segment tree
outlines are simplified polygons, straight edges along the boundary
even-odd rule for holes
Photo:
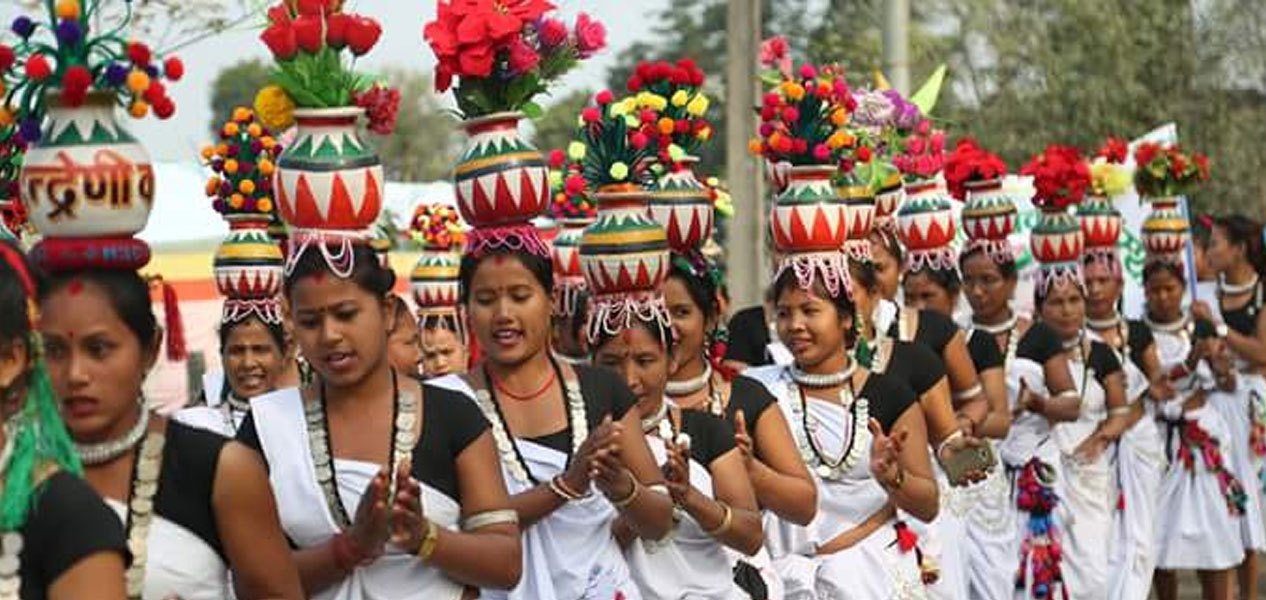
[[[369,136],[381,159],[387,180],[407,182],[430,181],[448,178],[457,157],[458,149],[454,118],[441,107],[434,94],[430,76],[416,71],[395,69],[384,72],[385,79],[400,91],[402,98],[395,133],[388,137]]]
[[[544,152],[554,149],[565,149],[570,142],[576,138],[578,116],[594,94],[590,90],[573,91],[560,98],[548,107],[543,115],[532,122],[533,129],[532,138],[534,145]]]
[[[267,85],[270,67],[258,59],[253,59],[238,62],[221,70],[212,82],[210,100],[212,115],[208,130],[215,133],[231,116],[233,109],[240,106],[251,107],[258,90]]]

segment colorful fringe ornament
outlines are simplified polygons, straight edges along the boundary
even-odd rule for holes
[[[1225,467],[1219,441],[1208,434],[1195,420],[1184,419],[1179,430],[1180,445],[1177,451],[1177,457],[1184,469],[1194,474],[1196,455],[1200,456],[1206,471],[1216,476],[1221,491],[1226,501],[1229,513],[1233,516],[1243,516],[1245,512],[1247,494],[1241,482]]]
[[[1027,589],[1027,576],[1032,568],[1032,597],[1036,600],[1049,600],[1055,597],[1057,587],[1063,600],[1068,599],[1068,591],[1064,584],[1061,566],[1062,549],[1059,540],[1059,532],[1051,514],[1059,501],[1054,489],[1054,468],[1034,457],[1023,467],[1017,478],[1017,508],[1029,513],[1028,527],[1021,548],[1020,564],[1016,577],[1016,590],[1022,593]]]

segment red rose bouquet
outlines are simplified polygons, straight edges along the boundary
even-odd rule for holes
[[[254,214],[269,217],[274,214],[273,178],[276,168],[276,160],[283,150],[270,131],[262,125],[250,109],[239,107],[233,111],[232,118],[221,127],[219,134],[220,142],[203,148],[202,157],[214,174],[206,183],[206,194],[213,199],[213,208],[222,215],[247,215]]]
[[[437,18],[425,25],[424,36],[438,60],[436,71],[436,90],[442,92],[448,90],[456,77],[455,94],[459,110],[466,119],[507,111],[522,111],[530,117],[540,116],[541,108],[533,100],[583,59],[587,59],[606,46],[606,31],[604,25],[581,12],[572,27],[548,14],[556,7],[545,0],[440,0],[437,7]]]
[[[948,189],[952,196],[961,201],[966,201],[968,184],[998,180],[1007,174],[1006,164],[996,155],[982,148],[971,138],[965,138],[960,140],[945,161],[944,174]]]
[[[857,147],[857,135],[844,129],[856,104],[842,73],[837,67],[829,66],[820,68],[804,63],[795,76],[782,76],[763,97],[760,112],[759,137],[749,143],[750,152],[764,157],[772,163],[786,162],[795,165],[825,165],[838,163],[846,150]]]
[[[136,119],[152,113],[161,119],[171,118],[175,111],[175,104],[168,94],[163,81],[173,82],[183,78],[184,64],[176,57],[160,59],[143,42],[126,40],[119,34],[129,28],[131,13],[127,12],[120,23],[113,23],[105,33],[96,33],[92,27],[101,25],[98,13],[105,0],[50,0],[45,3],[45,15],[39,21],[22,14],[13,19],[10,30],[19,39],[15,45],[0,44],[0,93],[4,93],[4,102],[0,104],[0,127],[18,122],[21,138],[27,142],[38,142],[49,95],[55,93],[58,100],[68,107],[82,106],[92,91],[108,93]]]
[[[1091,176],[1089,166],[1076,148],[1054,144],[1047,147],[1044,152],[1036,156],[1021,169],[1020,174],[1032,177],[1035,191],[1033,203],[1041,208],[1061,210],[1080,203],[1085,197],[1091,186]]]
[[[914,127],[909,135],[900,140],[900,146],[892,156],[892,162],[901,172],[908,182],[934,179],[945,167],[945,135],[943,131],[933,129],[930,120],[921,120]]]
[[[1209,180],[1210,176],[1210,166],[1208,157],[1200,153],[1185,153],[1180,146],[1150,142],[1144,142],[1137,147],[1134,154],[1136,166],[1134,181],[1141,195],[1151,198],[1158,198],[1185,195],[1196,186]]]
[[[277,61],[269,79],[284,95],[289,104],[302,108],[334,108],[354,105],[366,108],[370,130],[382,135],[393,130],[400,95],[369,76],[356,72],[353,67],[355,59],[368,53],[378,42],[382,32],[380,24],[374,19],[357,14],[343,12],[341,0],[286,0],[268,9],[269,26],[259,36]],[[276,111],[257,102],[257,109],[270,125],[281,126],[285,119],[273,115]],[[277,97],[277,90],[270,90],[270,104],[286,104]]]
[[[695,156],[705,142],[711,139],[714,126],[706,119],[711,100],[703,91],[705,74],[692,59],[684,58],[674,63],[664,62],[640,62],[626,85],[632,95],[624,100],[627,113],[642,108],[653,108],[661,113],[655,125],[656,135],[652,136],[662,164],[674,164],[679,162],[682,156]]]

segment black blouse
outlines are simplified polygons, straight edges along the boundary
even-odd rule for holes
[[[869,403],[869,415],[878,421],[884,432],[891,432],[892,428],[899,418],[908,410],[917,405],[918,397],[911,388],[887,374],[871,373],[859,393],[857,397],[867,399]]]
[[[101,552],[115,552],[124,556],[126,561],[129,555],[122,526],[115,512],[109,508],[86,482],[68,473],[60,471],[52,475],[39,486],[31,499],[32,505],[26,522],[20,530],[24,544],[20,555],[21,599],[26,600],[42,600],[47,597],[47,590],[56,580],[82,560]]]
[[[919,397],[931,390],[946,374],[946,369],[940,354],[935,353],[932,348],[922,343],[894,341],[891,354],[884,368],[884,375],[907,386]]]
[[[731,425],[736,421],[736,415],[739,410],[743,411],[748,436],[754,437],[757,425],[761,417],[765,415],[769,408],[777,404],[777,400],[763,384],[748,377],[740,375],[732,379],[730,398],[725,410],[725,417]]]
[[[1063,353],[1062,343],[1056,333],[1047,325],[1039,321],[1034,321],[1017,344],[1016,357],[1027,359],[1043,365],[1051,359]]]
[[[604,368],[582,365],[573,366],[576,373],[585,405],[587,423],[591,430],[597,427],[606,416],[610,415],[613,421],[621,420],[628,411],[636,405],[636,399],[622,379],[612,371]],[[526,439],[563,453],[570,455],[572,448],[572,428],[568,425],[558,431],[543,435]]]
[[[973,363],[978,373],[997,368],[1002,368],[1005,360],[994,336],[982,331],[976,330],[971,333],[968,340],[968,349]]]
[[[1255,336],[1257,327],[1256,318],[1262,308],[1262,299],[1265,294],[1263,286],[1266,286],[1265,282],[1259,282],[1253,293],[1253,297],[1241,307],[1234,309],[1228,309],[1220,306],[1222,316],[1226,325],[1231,329],[1245,336]]]
[[[1108,345],[1096,340],[1091,342],[1090,351],[1086,365],[1100,383],[1104,383],[1107,377],[1122,370],[1122,366],[1115,352]]]
[[[168,420],[166,442],[163,448],[163,464],[155,500],[155,514],[183,527],[196,535],[219,555],[227,564],[227,556],[221,542],[211,501],[220,453],[229,440],[221,435],[187,425],[175,420]]]
[[[944,356],[945,349],[959,329],[952,319],[938,312],[926,310],[918,310],[917,329],[914,335],[914,341],[927,346],[938,356]],[[898,336],[900,322],[908,308],[903,308],[891,325],[888,334],[894,338]]]
[[[490,426],[478,408],[462,394],[444,388],[423,384],[422,419],[422,429],[418,440],[412,451],[412,477],[460,503],[461,499],[456,470],[456,458]],[[248,414],[237,433],[238,441],[256,450],[268,460],[259,441],[252,413]]]
[[[690,448],[691,458],[705,467],[710,466],[713,461],[736,447],[733,429],[727,420],[707,412],[692,410],[685,410],[681,412],[681,429],[690,436]]]

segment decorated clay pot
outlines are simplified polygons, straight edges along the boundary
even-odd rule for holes
[[[584,230],[579,251],[581,268],[587,283],[594,294],[603,295],[653,291],[663,284],[669,268],[669,260],[667,236],[662,226],[646,216],[649,195],[634,184],[603,187],[595,196],[598,206],[598,218]]]
[[[268,216],[230,215],[225,217],[229,222],[231,230],[218,247],[213,260],[213,269],[218,290],[221,295],[230,298],[253,300],[263,300],[277,297],[280,293],[283,275],[283,257],[279,248],[268,234]]]
[[[1006,242],[1009,236],[1014,232],[1017,213],[1017,209],[1012,198],[1003,191],[1001,179],[982,182],[971,182],[966,184],[967,197],[961,213],[964,232],[970,239]]]
[[[583,279],[583,271],[580,264],[579,249],[584,231],[595,219],[562,219],[561,228],[553,240],[551,254],[554,276],[556,281],[571,279]]]
[[[835,166],[798,166],[790,168],[788,187],[775,199],[770,217],[775,246],[781,252],[837,251],[842,248],[846,239],[845,208],[831,181],[837,170]]]
[[[468,136],[467,144],[453,172],[459,209],[464,220],[473,227],[485,227],[502,224],[526,222],[542,213],[551,197],[547,163],[540,152],[520,136],[517,125],[524,115],[517,112],[503,112],[465,121],[462,125]]]
[[[1081,260],[1083,249],[1083,240],[1081,223],[1064,209],[1043,208],[1038,222],[1030,233],[1030,247],[1035,258],[1042,263],[1076,262]]]
[[[956,232],[954,215],[949,197],[942,180],[906,184],[906,199],[897,213],[897,232],[902,243],[910,253],[941,251],[948,248],[954,239]]]
[[[445,249],[424,249],[410,275],[411,288],[415,304],[420,309],[440,307],[450,307],[458,305],[459,287],[460,253]]]
[[[688,157],[681,162],[682,168],[662,176],[651,189],[647,214],[666,230],[670,247],[675,251],[683,254],[700,247],[711,233],[713,227],[714,211],[711,191],[699,181],[693,171],[693,165],[698,162],[698,158]]]
[[[1122,218],[1119,212],[1107,198],[1092,198],[1078,207],[1077,214],[1083,235],[1084,245],[1088,248],[1115,248],[1121,232]]]
[[[844,205],[846,240],[842,248],[854,258],[860,260],[870,257],[870,244],[868,238],[873,228],[875,215],[875,197],[869,185],[850,175],[841,181],[837,181],[836,192]]]
[[[299,109],[295,111],[297,130],[295,141],[285,149],[278,160],[275,182],[279,210],[282,217],[291,227],[303,229],[362,230],[369,228],[378,218],[383,202],[383,170],[377,154],[358,134],[356,123],[365,110],[356,106],[324,109]]]
[[[1151,211],[1142,223],[1142,239],[1148,253],[1154,255],[1175,255],[1183,251],[1189,236],[1189,225],[1179,209],[1179,199],[1175,197],[1147,198],[1151,206]]]
[[[48,96],[49,108],[41,139],[26,150],[19,178],[19,188],[31,222],[45,238],[127,238],[141,231],[145,226],[152,207],[155,179],[150,157],[142,146],[116,120],[114,95],[105,93],[91,93],[83,105],[73,108],[62,105],[59,93]]]
[[[899,172],[894,172],[885,178],[875,196],[875,215],[876,223],[881,225],[894,223],[895,215],[903,203],[906,195],[903,180]]]
[[[774,162],[765,159],[766,174],[774,196],[780,195],[786,189],[790,182],[790,175],[792,167],[791,163],[784,161]]]

